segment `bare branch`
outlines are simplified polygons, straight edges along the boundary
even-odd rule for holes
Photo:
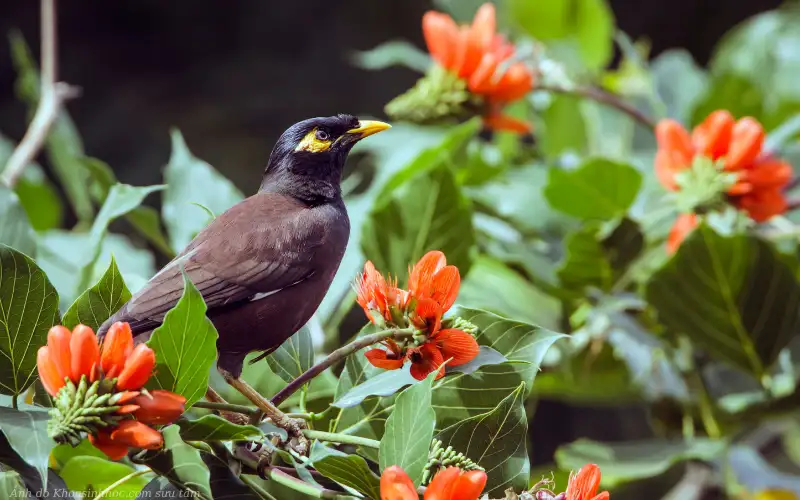
[[[614,108],[627,115],[644,126],[652,130],[654,129],[656,124],[654,120],[618,96],[595,87],[577,87],[573,88],[553,86],[540,86],[535,89],[548,92],[583,97]]]

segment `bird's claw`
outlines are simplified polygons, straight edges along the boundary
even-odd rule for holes
[[[287,418],[289,424],[285,427],[289,436],[288,442],[287,444],[290,449],[302,456],[307,456],[310,448],[310,442],[303,432],[307,427],[305,420]]]

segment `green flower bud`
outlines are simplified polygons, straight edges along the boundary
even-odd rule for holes
[[[482,99],[468,91],[466,82],[450,72],[434,64],[425,76],[418,81],[412,88],[387,104],[385,108],[387,115],[396,120],[401,120],[424,124],[441,122],[450,119],[461,119],[474,115],[480,110]]]
[[[461,453],[453,449],[451,445],[445,448],[440,440],[434,438],[429,453],[429,458],[423,472],[422,484],[427,485],[438,472],[448,467],[459,467],[462,471],[485,470]]]
[[[449,318],[442,321],[442,329],[448,329],[452,328],[461,330],[473,336],[477,335],[480,330],[478,326],[463,318],[459,317],[455,317],[453,318]]]
[[[89,384],[86,376],[83,376],[77,386],[68,379],[65,385],[56,395],[53,401],[54,405],[49,413],[51,417],[48,423],[48,435],[58,443],[69,443],[74,446],[78,445],[85,434],[95,433],[100,428],[116,425],[123,417],[115,414],[120,408],[116,403],[121,395],[109,392],[108,385],[99,381]]]

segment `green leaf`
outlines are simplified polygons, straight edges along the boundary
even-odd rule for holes
[[[581,167],[573,171],[568,171],[552,168],[544,194],[552,208],[581,219],[598,219],[607,220],[623,214],[630,208],[638,193],[642,183],[642,176],[635,168],[629,165],[597,158],[587,160]]]
[[[232,423],[225,419],[216,415],[210,414],[193,421],[181,420],[177,424],[180,428],[181,438],[186,441],[220,441],[243,440],[250,438],[257,438],[263,436],[263,432],[257,427],[250,425],[239,425]]]
[[[195,497],[205,500],[213,500],[210,484],[210,471],[202,459],[201,454],[197,449],[185,443],[181,438],[178,425],[170,425],[161,430],[164,438],[164,447],[158,451],[145,451],[136,456],[136,461],[145,464],[159,474],[166,477],[175,486],[188,491]]]
[[[27,255],[33,256],[35,252],[36,246],[32,228],[25,211],[17,195],[6,187],[0,184],[0,244],[5,244]]]
[[[442,165],[401,185],[378,205],[364,224],[361,241],[364,255],[374,262],[375,266],[383,272],[400,273],[430,250],[441,250],[447,257],[448,263],[456,266],[465,274],[471,265],[475,238],[469,205],[456,183],[453,171],[447,165]]]
[[[168,187],[163,198],[162,214],[169,236],[171,247],[176,250],[183,249],[209,221],[207,214],[191,203],[199,203],[207,207],[214,213],[220,214],[244,198],[243,194],[226,178],[205,162],[193,156],[187,146],[181,133],[175,128],[171,133],[172,153],[164,172],[164,180]]]
[[[464,364],[456,366],[446,366],[446,374],[457,373],[469,374],[473,373],[484,366],[498,365],[507,362],[508,360],[505,356],[492,348],[487,346],[480,346],[478,355],[470,361]]]
[[[410,373],[410,364],[407,363],[404,367],[398,370],[383,371],[377,375],[371,377],[364,382],[352,388],[341,396],[337,394],[337,399],[330,405],[340,408],[349,408],[358,405],[367,398],[373,396],[379,396],[383,397],[390,396],[406,386],[415,384],[419,382]],[[363,353],[357,353],[350,357],[359,356],[363,356]]]
[[[588,463],[598,464],[602,472],[604,485],[611,488],[624,482],[655,477],[667,471],[673,464],[688,460],[711,461],[720,457],[726,446],[725,442],[697,438],[691,441],[675,441],[659,440],[619,443],[603,443],[582,439],[561,447],[556,451],[555,458],[560,468],[576,471]]]
[[[20,475],[13,471],[0,471],[0,497],[8,499],[15,498],[21,498],[25,499],[30,498],[28,491],[22,482]]]
[[[77,447],[74,447],[70,444],[60,444],[54,447],[51,452],[51,460],[55,463],[54,467],[58,470],[64,467],[69,460],[76,457],[87,456],[106,459],[107,457],[104,453],[92,445],[87,439],[83,439]]]
[[[527,440],[527,419],[524,406],[526,391],[525,384],[521,384],[497,405],[492,411],[463,420],[441,431],[436,438],[442,441],[444,447],[450,446],[478,464],[486,470],[489,477],[484,492],[490,496],[502,495],[505,490],[509,488],[519,491],[527,489],[530,469],[526,446]]]
[[[313,462],[314,468],[324,476],[341,484],[352,488],[363,494],[368,498],[374,500],[380,500],[380,480],[370,469],[367,463],[362,457],[355,455],[349,455],[343,456],[330,454]]]
[[[103,491],[121,479],[136,471],[133,468],[122,463],[113,462],[106,459],[89,456],[78,456],[69,460],[60,473],[70,490],[89,495]],[[116,486],[107,493],[109,498],[135,498],[148,482],[148,479],[143,476],[131,478]]]
[[[689,52],[683,49],[670,49],[659,54],[651,63],[652,77],[656,92],[666,106],[667,116],[683,123],[690,123],[692,116],[692,111],[703,96],[709,84],[709,77],[702,68],[698,66]]]
[[[711,355],[748,371],[759,378],[768,372],[782,350],[795,337],[800,320],[800,287],[792,270],[796,264],[789,265],[768,242],[751,235],[722,236],[703,223],[683,242],[678,251],[651,279],[646,288],[646,298],[658,311],[660,320],[676,333],[683,333],[708,350]]]
[[[97,331],[100,325],[123,306],[131,297],[131,293],[127,288],[113,257],[105,274],[95,285],[80,296],[67,311],[62,319],[62,325],[72,329],[79,324],[83,324]]]
[[[598,70],[608,63],[613,54],[614,21],[612,11],[605,0],[557,0],[543,1],[511,0],[510,5],[513,17],[526,32],[533,37],[542,41],[567,39],[571,43],[577,44],[578,51],[585,65],[591,70]]]
[[[416,486],[420,486],[430,447],[436,423],[436,414],[431,407],[432,387],[437,372],[432,372],[425,380],[410,387],[397,396],[394,410],[389,416],[386,422],[385,432],[380,442],[379,463],[381,471],[393,465],[400,466],[408,475]]]
[[[47,332],[54,325],[58,323],[59,314],[58,305],[58,295],[45,274],[30,258],[0,243],[0,354],[4,358],[0,365],[0,394],[19,395],[31,384],[36,368],[37,349],[46,344]]]
[[[176,255],[168,242],[161,225],[160,214],[156,209],[146,206],[140,206],[130,211],[126,216],[127,219],[141,235],[145,237],[156,249],[170,257]]]
[[[47,489],[49,455],[51,450],[55,447],[55,442],[47,435],[47,423],[49,419],[48,413],[44,411],[29,411],[17,410],[0,406],[0,429],[15,453],[27,464],[37,470],[41,479],[43,488]],[[6,452],[0,452],[0,461],[16,469],[10,461],[1,458]],[[24,473],[23,469],[17,472]]]
[[[187,408],[203,397],[207,389],[209,373],[216,359],[216,342],[218,335],[212,323],[206,316],[206,306],[202,296],[188,277],[184,273],[184,293],[174,308],[167,313],[161,325],[153,333],[151,339],[146,343],[155,350],[157,363],[155,373],[148,384],[148,388],[157,388],[169,390],[185,397]]]
[[[587,224],[577,231],[569,235],[566,244],[566,256],[557,272],[559,279],[564,287],[581,292],[587,287],[594,287],[604,290],[608,290],[612,284],[613,273],[609,262],[602,245],[598,238],[599,226],[595,224]]]
[[[555,157],[566,152],[581,153],[585,151],[587,146],[587,126],[581,108],[581,99],[575,96],[559,95],[553,95],[549,106],[542,112],[541,119],[543,131],[541,135],[542,139],[541,146],[543,152],[549,157]]]
[[[314,358],[314,348],[310,329],[305,325],[266,358],[272,371],[287,382],[291,382],[313,366]]]
[[[423,73],[427,70],[431,63],[430,56],[407,41],[397,40],[385,42],[367,51],[359,51],[352,54],[351,59],[354,65],[363,69],[372,70],[379,70],[388,68],[394,66],[402,66]]]

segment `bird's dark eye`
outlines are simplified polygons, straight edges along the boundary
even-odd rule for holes
[[[321,141],[325,141],[329,140],[330,136],[328,132],[324,130],[320,129],[318,129],[315,134],[317,139]]]

